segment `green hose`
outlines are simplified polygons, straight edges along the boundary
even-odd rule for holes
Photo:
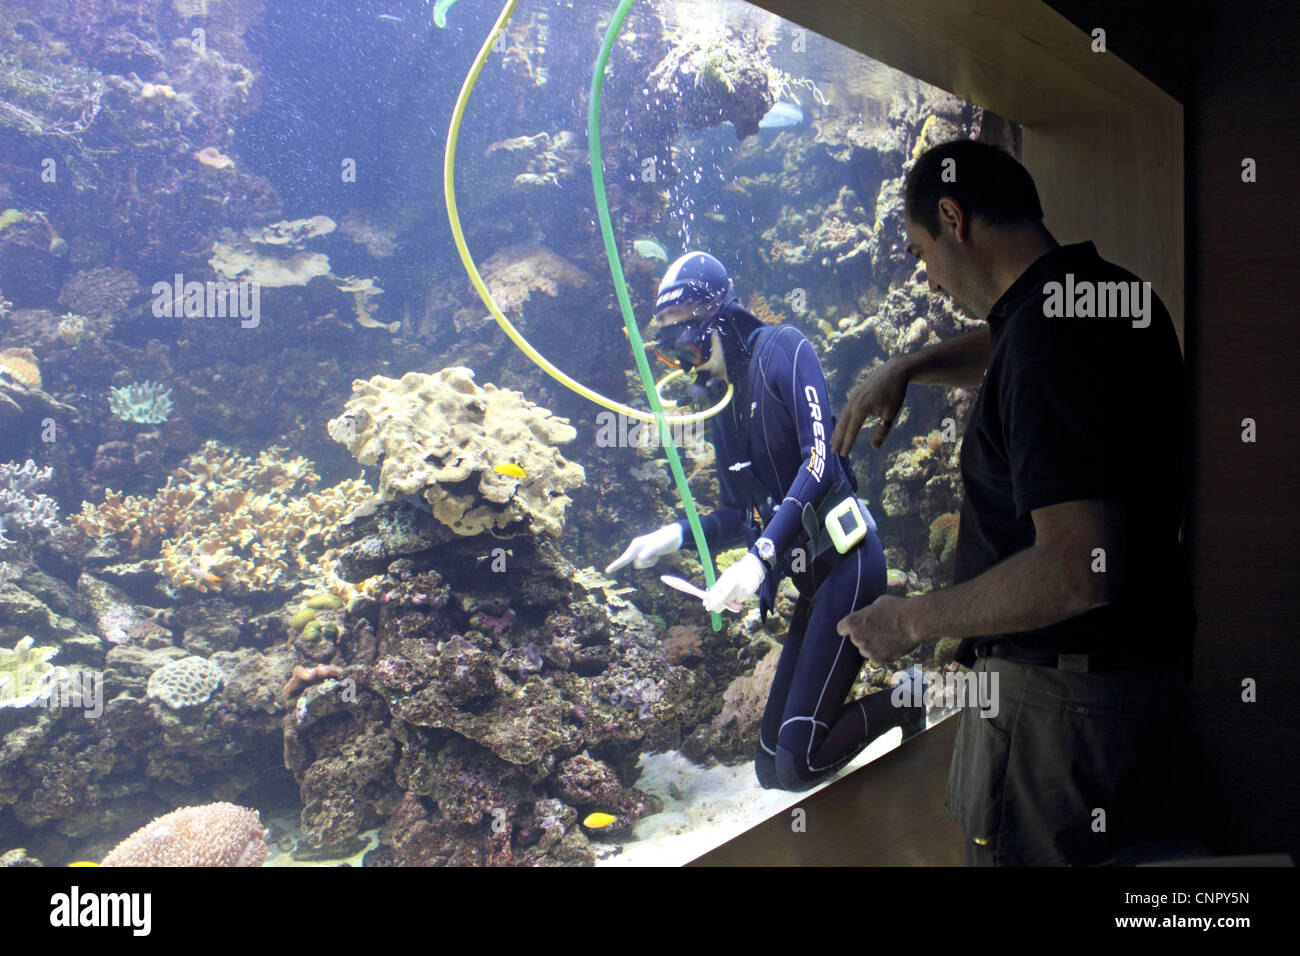
[[[634,359],[651,409],[658,426],[661,443],[665,451],[694,539],[708,589],[715,584],[713,564],[689,487],[676,450],[650,371],[643,343],[634,316],[614,236],[604,185],[603,168],[599,136],[599,108],[604,75],[612,47],[634,0],[621,0],[607,30],[592,77],[588,115],[588,129],[591,173],[599,223],[612,277]],[[714,631],[721,630],[721,616],[715,612],[711,614]]]

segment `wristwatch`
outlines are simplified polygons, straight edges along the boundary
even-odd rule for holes
[[[755,544],[755,551],[758,557],[764,564],[767,568],[769,572],[775,571],[776,567],[775,554],[775,548],[773,542],[769,539],[765,537],[760,537]]]

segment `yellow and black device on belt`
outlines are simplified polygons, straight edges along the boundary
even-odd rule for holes
[[[848,496],[826,515],[824,526],[838,552],[843,555],[866,536],[868,525],[856,497]]]

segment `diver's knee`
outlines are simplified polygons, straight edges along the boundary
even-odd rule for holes
[[[807,789],[815,783],[815,779],[809,775],[807,767],[799,762],[791,751],[778,745],[774,761],[776,775],[780,788],[789,791],[799,791]]]

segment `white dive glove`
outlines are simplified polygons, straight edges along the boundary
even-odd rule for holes
[[[675,552],[680,549],[683,539],[680,525],[672,524],[645,535],[634,538],[628,547],[621,556],[604,569],[607,575],[632,562],[635,568],[642,569],[654,565],[660,557]]]
[[[763,584],[766,576],[766,567],[754,554],[748,553],[727,568],[719,577],[712,588],[707,593],[703,601],[706,611],[713,613],[720,611],[728,603],[740,603],[756,594]]]

